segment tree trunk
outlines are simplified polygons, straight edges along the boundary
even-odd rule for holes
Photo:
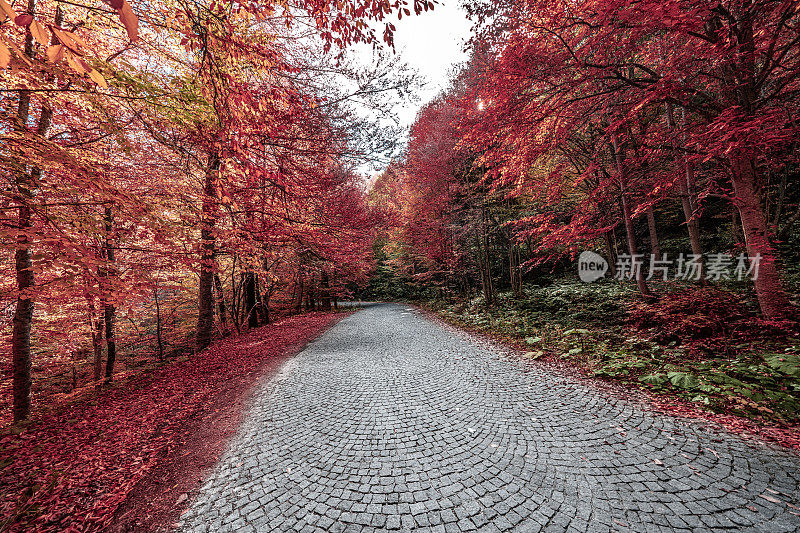
[[[268,324],[268,314],[265,309],[263,297],[261,289],[261,283],[262,279],[256,273],[255,278],[256,304],[256,310],[258,318],[258,325],[261,326]]]
[[[115,327],[115,306],[110,300],[106,299],[104,307],[105,329],[107,353],[105,372],[105,378],[110,382],[113,378],[113,372],[116,358]],[[105,225],[106,237],[104,245],[105,249],[106,269],[106,275],[114,275],[115,269],[114,270],[115,254],[112,240],[113,222],[113,215],[111,207],[106,207],[105,212]]]
[[[230,280],[232,293],[231,304],[229,315],[236,330],[237,334],[241,334],[241,328],[239,310],[240,309],[239,302],[239,296],[241,285],[238,285],[236,281],[236,274],[237,255],[233,254]],[[219,276],[215,273],[217,277]]]
[[[15,310],[12,320],[12,356],[13,422],[17,423],[27,419],[30,411],[31,371],[31,332],[34,304],[30,293],[34,286],[34,277],[32,269],[30,232],[33,228],[32,210],[29,203],[34,197],[33,189],[41,174],[41,170],[34,167],[29,175],[25,164],[21,164],[16,173],[16,198],[19,205],[18,211],[15,262],[16,285],[18,291]],[[26,127],[30,111],[30,91],[20,90],[16,117],[14,127],[17,131],[23,131]],[[52,120],[52,111],[49,106],[43,105],[36,133],[43,137],[48,133]],[[33,58],[34,42],[29,26],[26,30],[24,53],[28,58]],[[35,0],[28,0],[28,13],[34,16],[36,5]],[[60,24],[63,17],[62,11],[59,7],[56,12],[56,24]]]
[[[102,352],[104,329],[104,317],[97,315],[94,303],[94,297],[87,295],[87,301],[89,312],[89,317],[92,340],[93,352],[93,380],[98,384],[102,375]]]
[[[678,179],[679,192],[682,208],[686,222],[692,253],[695,257],[699,258],[700,269],[699,281],[701,285],[706,284],[705,271],[705,266],[703,256],[703,250],[700,239],[700,233],[699,222],[692,206],[693,204],[688,187],[688,180]],[[687,175],[693,172],[687,162],[685,165]]]
[[[332,294],[333,309],[337,311],[339,310],[338,301],[339,291],[336,287],[336,270],[334,269],[331,275],[331,280],[334,287]]]
[[[214,291],[216,295],[218,313],[222,327],[223,336],[229,335],[230,333],[227,317],[227,312],[223,287],[219,275],[215,273],[213,277],[214,285]]]
[[[779,187],[779,191],[777,203],[775,216],[773,225],[777,228],[780,226],[780,222],[783,212],[784,203],[785,199],[785,195],[787,184],[787,172],[783,171],[781,181]]]
[[[330,312],[331,308],[330,288],[329,277],[327,271],[323,268],[321,272],[320,293],[321,304],[320,307],[322,311]]]
[[[271,289],[269,289],[263,293],[261,298],[262,312],[262,324],[265,325],[269,324],[271,320],[269,308],[271,296]]]
[[[116,347],[114,330],[115,322],[115,307],[113,304],[107,303],[105,307],[104,322],[105,320],[105,329],[107,352],[105,371],[105,377],[107,381],[112,381],[116,355]]]
[[[214,320],[213,280],[214,276],[215,250],[215,239],[214,230],[217,218],[217,210],[216,197],[220,164],[219,157],[215,154],[210,154],[208,168],[206,172],[202,206],[201,225],[200,272],[198,291],[198,317],[196,337],[196,345],[197,351],[202,351],[210,344],[213,332]]]
[[[306,295],[306,311],[314,311],[316,307],[316,293],[315,276],[312,272],[311,281],[307,284]]]
[[[624,155],[620,149],[618,139],[616,134],[611,135],[612,146],[614,153],[614,159],[619,176],[620,184],[620,191],[622,203],[622,214],[627,236],[628,248],[632,263],[636,260],[638,255],[638,251],[633,220],[626,189],[627,187],[627,175],[624,162]],[[647,285],[642,268],[638,268],[636,272],[636,280],[641,296],[647,299],[652,299],[655,297]]]
[[[607,249],[609,256],[609,271],[612,278],[616,276],[616,263],[617,259],[616,244],[616,238],[614,232],[614,228],[605,232],[604,236]]]
[[[509,271],[511,287],[515,298],[519,299],[523,297],[522,288],[522,284],[520,264],[520,256],[519,247],[511,239],[509,249]]]
[[[650,236],[651,253],[658,259],[662,258],[660,247],[657,231],[657,226],[654,212],[652,207],[649,207],[646,212],[648,222],[649,238]]]
[[[258,327],[259,323],[257,304],[257,295],[255,275],[252,271],[247,271],[245,274],[244,286],[245,294],[245,305],[248,327],[252,329]]]
[[[30,408],[31,372],[31,353],[30,340],[33,309],[33,300],[27,292],[33,287],[33,273],[31,269],[31,252],[28,246],[28,237],[21,233],[17,239],[19,247],[15,254],[15,263],[17,282],[19,293],[13,318],[12,339],[13,381],[13,416],[14,424],[28,419]],[[19,209],[19,230],[24,231],[31,227],[31,213],[29,207],[25,206]]]
[[[485,207],[482,207],[480,212],[479,237],[478,242],[479,246],[479,261],[482,280],[482,284],[485,300],[487,307],[495,305],[496,295],[490,268],[489,257],[489,245],[487,225],[487,220]]]
[[[156,336],[158,352],[158,357],[159,361],[164,361],[164,351],[162,329],[162,325],[160,307],[158,292],[158,288],[157,283],[153,290],[154,299],[156,308]]]
[[[698,200],[696,182],[694,168],[685,155],[684,158],[686,179],[686,185],[692,213],[696,213],[698,209]],[[686,107],[681,107],[681,121],[684,132],[682,139],[684,146],[686,143],[686,135],[685,131],[687,126]]]
[[[677,179],[678,191],[689,237],[692,254],[700,259],[700,277],[699,281],[701,285],[706,284],[705,273],[705,268],[703,258],[703,251],[700,239],[699,221],[695,212],[697,204],[696,197],[693,192],[695,187],[694,170],[686,155],[682,157],[684,176]],[[668,125],[673,131],[675,128],[674,111],[671,103],[667,103],[667,115]],[[685,128],[686,121],[685,110],[682,113],[682,122]]]
[[[754,257],[760,253],[760,263],[758,269],[758,275],[754,280],[755,288],[761,311],[766,318],[783,318],[788,315],[789,303],[781,282],[780,276],[776,265],[777,253],[769,241],[770,235],[761,205],[761,201],[756,186],[756,169],[752,160],[739,153],[733,153],[729,158],[732,171],[732,180],[736,197],[735,202],[742,224],[742,228],[748,255]]]
[[[302,265],[298,270],[297,276],[296,291],[295,299],[294,304],[294,310],[295,314],[299,314],[301,312],[303,300],[304,292],[304,273]]]

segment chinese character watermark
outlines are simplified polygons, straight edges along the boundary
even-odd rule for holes
[[[734,279],[741,281],[748,278],[756,281],[758,277],[761,255],[749,256],[743,253],[737,257],[724,253],[709,253],[704,256],[693,254],[680,254],[672,259],[666,253],[659,257],[650,253],[649,260],[642,254],[619,253],[612,272],[614,280],[636,280],[640,275],[645,276],[647,280],[656,279],[666,281],[671,278],[675,280],[699,281],[702,274],[710,281],[718,281]],[[580,279],[585,282],[590,283],[604,277],[609,268],[608,262],[600,255],[591,251],[585,251],[580,254],[578,261],[578,271]]]

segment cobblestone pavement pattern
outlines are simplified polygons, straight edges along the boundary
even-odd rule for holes
[[[344,319],[282,368],[279,374],[263,385],[239,433],[179,523],[178,531],[332,531],[363,532],[399,530],[444,532],[497,531],[708,531],[735,530],[776,532],[800,530],[800,459],[797,455],[646,410],[632,402],[613,398],[540,368],[531,368],[478,340],[429,320],[411,307],[379,303]]]

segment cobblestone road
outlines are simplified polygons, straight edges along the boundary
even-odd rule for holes
[[[749,443],[732,436],[703,429],[700,425],[649,412],[632,403],[612,398],[544,370],[526,368],[497,350],[431,321],[407,306],[383,304],[369,307],[343,320],[291,361],[262,388],[244,425],[182,519],[179,531],[370,531],[403,530],[447,532],[472,531],[706,531],[737,530],[776,532],[800,530],[800,458],[790,452]]]

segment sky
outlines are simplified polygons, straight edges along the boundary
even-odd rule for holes
[[[449,85],[449,74],[453,66],[466,61],[468,57],[463,48],[470,35],[471,24],[461,6],[459,0],[439,0],[433,11],[424,12],[419,15],[404,16],[400,21],[395,18],[390,21],[397,27],[394,36],[396,53],[402,61],[419,73],[425,82],[424,88],[417,93],[418,98],[414,103],[399,102],[395,109],[402,126],[408,130],[413,123],[419,110]],[[364,165],[358,172],[368,178],[373,177],[382,170],[370,165]],[[357,60],[364,62],[372,61],[372,53],[370,48],[365,48],[356,53]]]
[[[449,78],[448,74],[451,67],[468,59],[463,50],[463,45],[470,35],[470,24],[459,4],[459,0],[440,0],[433,11],[424,12],[418,16],[405,17],[401,20],[394,22],[396,27],[395,44],[397,52],[406,63],[420,72],[427,79],[427,86],[420,96],[420,101],[415,105],[405,107],[400,115],[403,123],[410,126],[413,122],[419,109],[447,87]]]

